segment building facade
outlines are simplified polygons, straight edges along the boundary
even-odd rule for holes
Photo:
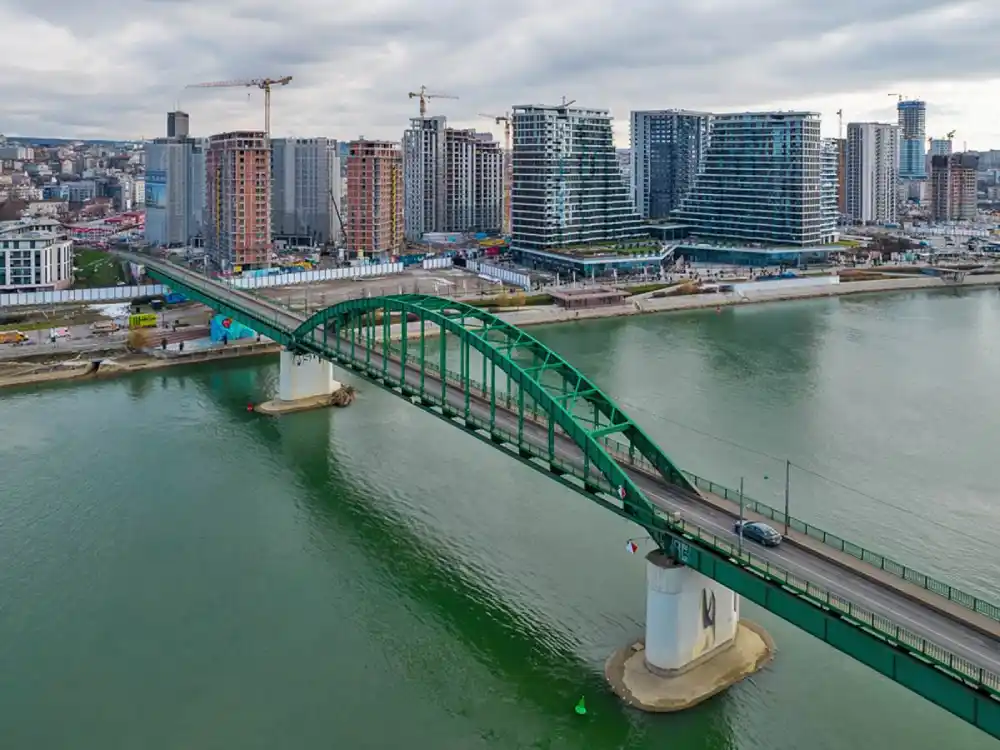
[[[167,113],[167,137],[172,138],[184,138],[189,136],[189,117],[188,113],[181,111],[173,111]]]
[[[847,215],[849,221],[858,224],[883,224],[896,222],[898,217],[900,143],[898,126],[884,123],[853,123],[847,125],[847,171],[846,175]]]
[[[341,209],[339,148],[336,141],[325,138],[275,138],[271,140],[272,154],[272,237],[297,245],[314,245],[337,244],[341,239],[340,223],[336,213]]]
[[[2,231],[0,235],[0,291],[50,291],[70,288],[73,281],[73,243],[62,233],[38,231]]]
[[[182,137],[178,138],[157,138],[145,145],[146,173],[143,182],[143,201],[146,207],[145,237],[147,242],[160,246],[181,246],[191,244],[201,235],[205,200],[205,157],[203,140]]]
[[[613,140],[612,119],[608,111],[564,106],[520,105],[513,112],[512,248],[524,253],[600,243],[620,243],[644,237],[641,221],[633,206],[628,187],[622,181]]]
[[[504,175],[505,157],[501,144],[493,140],[491,134],[477,132],[475,141],[473,202],[474,206],[472,226],[476,231],[493,235],[502,233],[504,221]],[[456,228],[447,231],[464,231]]]
[[[831,239],[837,235],[837,229],[841,215],[838,206],[839,182],[838,170],[839,154],[839,144],[837,138],[823,138],[821,146],[822,165],[821,170],[821,193],[822,231],[827,238]]]
[[[432,232],[477,232],[498,233],[502,225],[503,178],[502,151],[491,135],[473,130],[447,128],[445,116],[413,118],[403,139],[406,239],[419,242],[424,234]]]
[[[404,243],[404,205],[403,160],[399,143],[360,139],[349,143],[347,160],[346,225],[346,248],[359,256],[397,253]]]
[[[243,269],[269,267],[271,254],[270,167],[270,153],[265,133],[254,131],[237,131],[210,136],[206,153],[206,196],[205,243],[206,255],[219,270],[232,271],[237,265]]]
[[[692,187],[705,155],[711,130],[712,114],[682,110],[659,110],[655,111],[632,111],[630,131],[631,145],[631,189],[635,206],[642,218],[652,220],[666,219],[677,209]]]
[[[899,101],[897,106],[898,124],[900,132],[900,160],[899,175],[901,180],[923,180],[927,178],[925,158],[926,128],[926,102],[917,100]]]
[[[838,197],[837,201],[839,218],[843,219],[847,213],[846,185],[847,181],[847,139],[839,137],[836,139],[837,145],[837,163]]]
[[[835,241],[836,225],[830,222],[828,191],[835,187],[828,178],[829,156],[821,139],[819,114],[807,112],[752,112],[714,115],[709,143],[702,168],[676,216],[679,221],[691,225],[693,232],[704,237],[747,242],[795,246],[811,246]]]
[[[936,155],[932,157],[930,188],[931,220],[940,222],[955,221],[971,221],[977,217],[977,174],[979,159],[978,154],[966,153],[957,153],[949,155]]]
[[[405,210],[405,238],[416,243],[427,232],[444,231],[446,206],[446,148],[445,141],[446,119],[443,115],[433,117],[413,118],[409,129],[405,131],[402,142]]]

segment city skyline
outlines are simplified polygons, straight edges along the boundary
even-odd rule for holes
[[[0,132],[13,136],[139,139],[163,135],[162,113],[177,106],[191,114],[195,136],[263,126],[261,92],[236,89],[184,90],[188,83],[292,74],[295,81],[273,94],[272,133],[277,137],[384,138],[398,140],[418,105],[406,95],[422,84],[460,99],[430,101],[429,114],[445,114],[453,127],[486,130],[500,137],[500,128],[477,113],[500,113],[517,104],[557,103],[563,95],[585,107],[609,109],[615,119],[615,145],[626,147],[631,110],[679,108],[718,112],[789,109],[820,112],[825,136],[837,135],[837,109],[847,121],[896,121],[894,92],[927,101],[927,135],[934,138],[956,129],[956,144],[984,150],[1000,143],[1000,108],[988,94],[998,55],[990,40],[1000,28],[1000,7],[983,2],[952,3],[851,0],[831,7],[807,8],[787,0],[664,4],[661,8],[631,0],[611,7],[594,2],[555,2],[534,8],[523,2],[508,4],[502,15],[492,5],[445,0],[409,5],[398,0],[330,5],[310,0],[290,0],[277,9],[242,0],[221,5],[155,1],[125,6],[100,0],[83,8],[58,1],[42,5],[10,0],[0,10],[0,20],[10,32],[13,64],[0,73],[0,89],[6,101]],[[42,58],[34,45],[42,38],[49,42]],[[93,54],[104,42],[114,54]]]

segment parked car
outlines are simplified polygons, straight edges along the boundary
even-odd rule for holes
[[[739,534],[742,526],[742,535],[744,539],[754,541],[768,547],[777,547],[782,541],[782,535],[770,526],[764,523],[758,522],[745,522],[737,521],[734,526],[734,532]]]

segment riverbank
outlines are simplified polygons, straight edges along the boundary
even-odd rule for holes
[[[756,291],[742,295],[716,293],[655,298],[648,294],[629,300],[627,304],[582,310],[567,310],[554,306],[527,307],[498,312],[500,318],[521,327],[617,317],[724,307],[728,306],[849,295],[884,293],[915,290],[1000,286],[1000,274],[967,277],[961,282],[945,282],[935,277],[899,278],[849,282],[820,287],[789,288],[773,291]],[[109,378],[147,370],[241,357],[275,355],[282,349],[279,344],[250,342],[246,344],[235,342],[228,346],[163,357],[147,354],[83,352],[68,360],[39,363],[10,360],[0,365],[0,389],[49,382]],[[402,326],[396,324],[391,327],[391,339],[399,340]],[[415,331],[410,338],[420,335]]]
[[[967,276],[962,282],[946,282],[937,277],[893,278],[838,283],[826,286],[778,289],[774,291],[756,290],[738,296],[732,293],[717,293],[671,296],[656,298],[649,294],[632,298],[622,305],[579,310],[567,310],[553,306],[520,308],[499,313],[499,317],[519,326],[526,326],[657,313],[704,309],[749,304],[797,300],[821,297],[882,293],[915,290],[1000,286],[1000,273],[977,276]]]
[[[132,373],[185,365],[255,356],[277,355],[281,348],[279,344],[251,342],[243,345],[237,342],[228,346],[163,357],[150,354],[122,352],[80,354],[71,359],[45,362],[8,361],[0,364],[0,389],[52,382],[94,380],[118,377]]]

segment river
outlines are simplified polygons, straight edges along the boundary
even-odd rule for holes
[[[245,411],[275,388],[277,364],[244,361],[221,366],[195,366],[92,383],[13,390],[0,395],[0,717],[5,747],[84,750],[354,747],[728,750],[842,750],[882,746],[924,750],[987,750],[1000,744],[748,602],[742,612],[768,628],[779,647],[774,662],[751,680],[684,714],[651,716],[624,709],[603,683],[603,660],[643,629],[644,563],[624,550],[634,528],[579,496],[371,385],[351,408],[270,419]],[[792,514],[998,601],[995,439],[1000,430],[1000,293],[954,290],[804,301],[536,328],[534,333],[602,385],[684,467],[778,504],[783,502],[785,459],[790,460]],[[589,710],[583,718],[572,709],[582,695]]]

